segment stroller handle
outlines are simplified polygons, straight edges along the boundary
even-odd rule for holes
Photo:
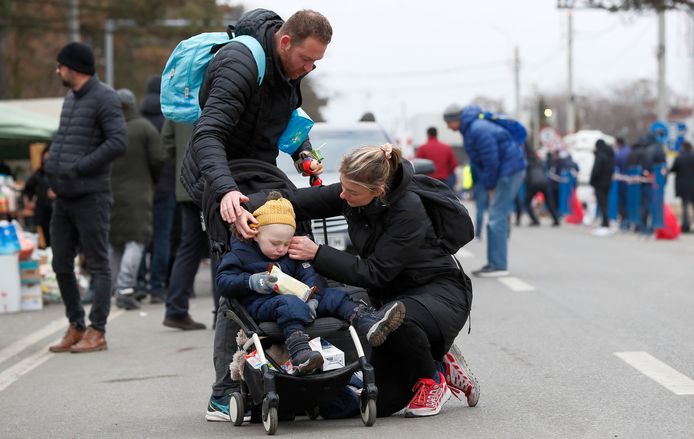
[[[354,344],[358,354],[359,358],[365,357],[365,355],[358,335],[356,331],[352,325],[349,326],[349,331]]]

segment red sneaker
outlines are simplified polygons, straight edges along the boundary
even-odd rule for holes
[[[440,383],[436,383],[434,380],[427,378],[420,379],[415,385],[413,389],[415,394],[405,410],[405,417],[420,417],[437,415],[441,410],[443,406],[451,396],[451,392],[445,380],[443,375],[439,373]]]
[[[480,390],[479,384],[475,376],[473,375],[464,359],[462,354],[454,343],[444,357],[443,360],[445,367],[445,380],[453,393],[458,399],[461,399],[459,395],[461,392],[466,396],[469,407],[474,407],[478,402]]]

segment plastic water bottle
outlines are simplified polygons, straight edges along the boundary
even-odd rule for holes
[[[17,234],[14,226],[7,221],[3,219],[0,223],[0,254],[12,254],[18,252],[21,248]]]

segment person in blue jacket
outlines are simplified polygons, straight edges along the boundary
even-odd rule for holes
[[[472,165],[476,168],[479,182],[487,192],[489,197],[489,218],[487,228],[487,265],[472,273],[480,277],[496,277],[508,275],[508,253],[509,215],[513,208],[514,201],[524,177],[527,164],[523,152],[523,144],[516,142],[508,129],[492,119],[486,118],[486,114],[478,106],[470,105],[463,108],[456,104],[451,104],[444,110],[444,119],[449,129],[461,132],[464,142],[464,147]],[[508,122],[515,122],[505,119]]]
[[[258,234],[251,240],[234,237],[230,239],[231,251],[224,256],[217,272],[216,279],[219,292],[223,296],[237,299],[257,322],[275,321],[283,332],[295,374],[300,375],[310,374],[322,366],[323,358],[319,352],[310,350],[306,328],[318,316],[335,316],[351,323],[360,334],[364,335],[373,347],[383,343],[388,335],[400,326],[405,317],[405,306],[399,301],[391,301],[377,311],[367,305],[355,303],[345,291],[333,288],[324,288],[324,282],[309,262],[290,259],[287,253],[296,228],[295,216],[292,204],[278,192],[271,191],[265,204],[252,213],[257,220]],[[278,293],[278,278],[269,272],[270,264],[279,267],[281,271],[306,284],[313,291],[307,302],[295,295]]]

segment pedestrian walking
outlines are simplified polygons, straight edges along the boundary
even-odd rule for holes
[[[437,136],[437,130],[434,126],[427,129],[427,142],[418,147],[415,154],[417,158],[422,158],[431,160],[434,165],[434,172],[430,176],[440,180],[448,185],[452,190],[456,182],[455,170],[458,166],[458,162],[454,152],[450,145],[440,142]]]
[[[176,208],[176,181],[175,160],[173,155],[166,157],[154,190],[152,227],[153,232],[151,241],[141,263],[138,278],[138,290],[150,292],[150,303],[163,303],[166,299],[171,263],[172,237]],[[147,87],[140,109],[142,116],[153,124],[159,133],[163,130],[164,118],[161,111],[160,100],[161,76],[156,74],[148,80]],[[149,264],[147,264],[147,252],[149,256]]]
[[[174,122],[166,120],[163,127],[162,140],[165,149],[169,155],[175,157],[176,183],[175,193],[181,217],[181,239],[175,254],[166,300],[165,317],[163,321],[164,326],[185,330],[199,330],[207,328],[204,324],[196,321],[189,315],[189,305],[196,275],[199,269],[202,259],[210,255],[209,240],[201,225],[199,208],[192,200],[180,182],[180,178],[184,157],[189,144],[193,129],[192,125]],[[216,292],[214,284],[215,270],[215,263],[211,263],[211,276],[213,288]],[[216,293],[212,296],[217,297]]]
[[[525,175],[526,163],[522,150],[525,139],[519,144],[508,128],[513,125],[504,126],[487,117],[480,107],[473,105],[462,108],[455,103],[445,108],[444,119],[449,129],[460,132],[463,136],[465,150],[479,174],[479,180],[489,196],[489,217],[487,229],[487,264],[472,274],[481,277],[496,277],[508,275],[508,250],[509,216],[513,208],[513,203]],[[504,121],[517,124],[524,133],[524,128],[516,122],[503,118]]]
[[[44,247],[51,247],[50,225],[53,209],[53,202],[56,196],[52,189],[45,171],[45,163],[49,154],[50,146],[50,142],[41,153],[41,165],[29,178],[26,182],[22,192],[24,205],[32,207],[34,222],[40,229],[43,239]]]
[[[111,268],[114,277],[113,288],[117,307],[129,310],[140,308],[136,295],[137,277],[144,250],[152,235],[152,204],[154,187],[167,156],[161,146],[158,130],[137,112],[135,95],[129,89],[119,89],[117,92],[121,102],[127,125],[127,146],[125,154],[113,161],[112,187],[114,204],[111,214],[110,245]]]
[[[51,226],[51,234],[53,255],[52,266],[55,273],[69,323],[69,328],[59,343],[50,347],[51,352],[89,352],[107,349],[105,334],[111,299],[111,274],[108,251],[108,239],[111,209],[113,202],[111,187],[111,162],[126,151],[127,129],[119,98],[114,90],[99,80],[95,73],[94,55],[90,47],[82,43],[71,42],[58,52],[56,73],[69,90],[63,104],[59,128],[52,142],[45,168],[51,187],[56,195]],[[84,254],[94,289],[94,297],[89,317],[90,325],[85,325],[85,312],[81,302],[75,274],[74,262],[78,249]]]
[[[616,162],[614,152],[611,146],[606,143],[603,139],[597,139],[595,146],[595,158],[590,177],[589,183],[593,187],[597,202],[597,206],[601,214],[601,226],[593,232],[597,236],[606,236],[610,234],[609,224],[608,197],[611,187]]]
[[[690,141],[684,141],[681,147],[681,152],[675,160],[669,172],[676,174],[675,185],[675,193],[681,200],[681,214],[682,232],[687,233],[691,231],[690,226],[689,207],[694,205],[694,154]]]

